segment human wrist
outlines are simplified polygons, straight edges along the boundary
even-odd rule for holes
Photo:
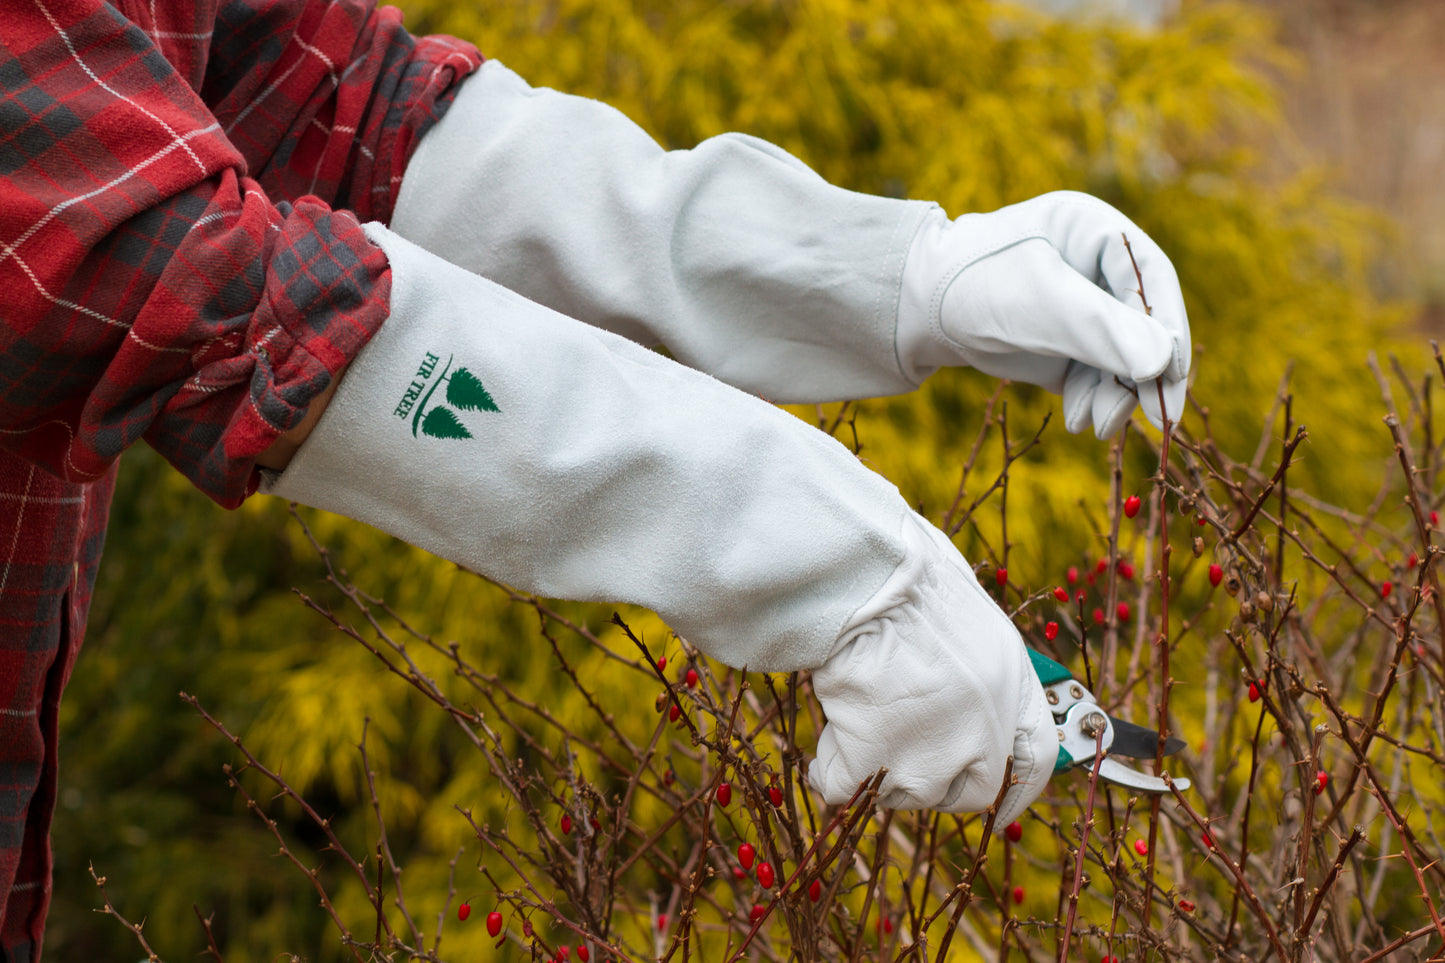
[[[342,372],[338,372],[325,389],[309,403],[306,413],[298,424],[282,434],[256,458],[257,465],[263,468],[279,471],[285,469],[301,446],[308,438],[325,411],[339,385]]]

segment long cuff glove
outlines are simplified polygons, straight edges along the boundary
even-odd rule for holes
[[[1064,393],[1068,428],[1112,433],[1130,416],[1134,385],[1157,423],[1158,407],[1149,378],[1164,376],[1171,415],[1178,418],[1189,361],[1188,327],[1172,266],[1155,245],[1115,210],[1085,195],[1056,194],[997,212],[949,221],[937,205],[869,196],[833,187],[786,151],[753,137],[731,134],[710,138],[691,150],[665,151],[625,116],[596,101],[532,87],[494,60],[466,81],[447,114],[421,142],[405,173],[391,225],[397,232],[459,264],[568,315],[647,344],[664,343],[681,362],[776,401],[824,401],[908,392],[938,366],[967,364]],[[1129,234],[1156,317],[1142,318],[1120,232]]]
[[[735,133],[709,138],[691,150],[667,151],[618,111],[597,101],[530,86],[499,62],[489,61],[463,84],[447,113],[419,144],[405,172],[390,225],[396,232],[463,267],[577,319],[646,344],[662,343],[682,363],[777,402],[806,402],[900,394],[918,386],[901,369],[894,347],[900,284],[909,243],[932,205],[874,197],[835,188],[787,152],[760,139]]]
[[[892,485],[862,466],[847,448],[778,409],[607,332],[579,323],[437,258],[376,224],[367,233],[387,254],[392,270],[392,316],[350,366],[321,420],[283,473],[266,482],[271,493],[356,518],[447,558],[542,596],[634,603],[654,609],[685,637],[722,662],[762,670],[816,669],[820,699],[830,719],[820,747],[819,780],[828,801],[841,803],[876,767],[890,767],[885,798],[896,807],[977,808],[993,800],[1009,753],[1018,756],[1009,810],[1021,809],[1039,793],[1053,763],[1054,729],[1016,631],[982,593],[952,544],[911,512]]]

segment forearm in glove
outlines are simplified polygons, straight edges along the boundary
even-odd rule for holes
[[[1153,378],[1163,378],[1170,416],[1179,418],[1190,361],[1189,331],[1177,277],[1159,247],[1118,211],[1087,195],[1059,191],[988,214],[969,214],[951,222],[937,205],[870,196],[834,187],[776,145],[738,133],[712,137],[690,150],[665,151],[621,113],[596,101],[532,87],[495,60],[464,84],[448,114],[421,142],[406,171],[392,224],[398,232],[446,258],[571,316],[646,344],[663,343],[679,361],[775,401],[827,401],[907,392],[942,365],[969,365],[994,375],[1037,384],[1063,395],[1067,429],[1112,434],[1133,414],[1136,393],[1152,421],[1161,422]],[[1125,238],[1132,246],[1154,316],[1145,315]]]
[[[1010,753],[1021,781],[1008,796],[1011,813],[1037,796],[1052,767],[1056,735],[1016,630],[978,586],[968,566],[946,538],[911,512],[895,488],[828,436],[764,402],[617,336],[571,319],[443,261],[375,224],[366,232],[388,255],[393,283],[391,316],[350,367],[320,421],[270,492],[355,518],[492,577],[545,596],[639,604],[655,610],[679,633],[721,662],[768,671],[815,669],[815,688],[830,721],[821,739],[815,781],[830,802],[845,801],[861,779],[886,766],[885,799],[896,807],[981,808],[995,798]]]

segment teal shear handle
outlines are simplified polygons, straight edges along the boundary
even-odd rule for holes
[[[1061,664],[1043,655],[1032,648],[1028,648],[1027,651],[1034,669],[1042,685],[1046,687],[1071,679],[1073,674]]]
[[[1029,658],[1042,686],[1047,688],[1058,683],[1073,679],[1072,673],[1064,666],[1031,648],[1026,648]],[[1067,769],[1074,765],[1075,761],[1072,755],[1061,745],[1054,768],[1056,773]]]

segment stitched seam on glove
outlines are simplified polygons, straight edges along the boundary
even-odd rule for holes
[[[995,242],[976,246],[973,253],[964,256],[943,272],[928,301],[928,328],[951,347],[960,352],[966,357],[970,357],[968,348],[948,334],[942,325],[941,306],[949,288],[968,268],[1009,248],[1030,240],[1039,240],[1052,244],[1047,235],[1035,228]],[[982,217],[987,215],[969,215]]]
[[[916,387],[920,387],[927,376],[916,379],[909,374],[909,366],[905,364],[899,341],[900,320],[904,305],[904,277],[909,254],[928,221],[931,214],[935,211],[946,219],[947,215],[938,204],[930,204],[920,210],[915,218],[906,244],[896,243],[903,230],[904,218],[901,214],[891,245],[894,261],[891,266],[897,280],[893,290],[893,330],[892,339],[896,366],[903,379]],[[885,290],[880,290],[878,304],[874,313],[880,320],[885,318]]]

